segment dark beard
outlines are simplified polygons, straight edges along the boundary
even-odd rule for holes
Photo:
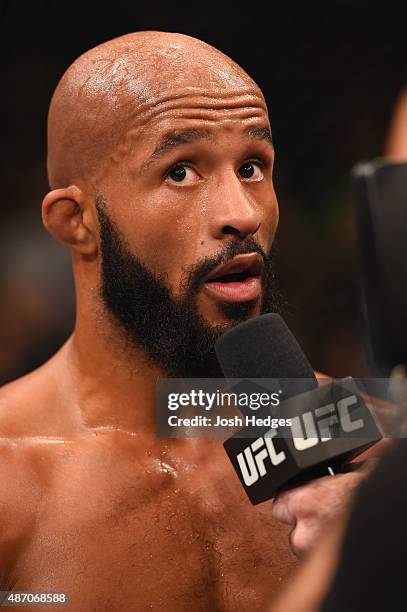
[[[280,299],[275,288],[271,254],[267,256],[251,236],[243,240],[233,238],[216,257],[208,257],[190,271],[183,285],[183,295],[179,298],[173,298],[163,279],[153,275],[128,248],[125,238],[120,234],[107,214],[103,199],[99,196],[95,201],[100,225],[101,255],[101,281],[100,294],[105,306],[126,332],[132,343],[145,352],[153,363],[157,365],[170,377],[210,378],[223,376],[216,358],[214,346],[220,335],[237,323],[248,319],[256,304],[256,300],[242,303],[223,303],[219,306],[230,322],[223,325],[211,325],[199,314],[196,304],[196,297],[206,276],[219,265],[239,254],[255,252],[262,256],[265,264],[261,309],[262,313],[279,311]]]

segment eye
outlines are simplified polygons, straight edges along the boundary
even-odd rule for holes
[[[189,166],[183,163],[178,163],[178,164],[170,168],[166,174],[166,177],[172,185],[175,183],[189,185],[195,183],[199,178],[198,174]]]
[[[247,161],[239,168],[238,172],[241,178],[247,180],[258,181],[262,180],[263,176],[264,176],[262,170],[260,162]]]

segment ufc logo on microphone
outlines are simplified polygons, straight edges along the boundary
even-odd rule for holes
[[[278,413],[264,411],[263,417],[269,414],[273,417],[284,415],[291,421],[291,426],[276,429],[267,424],[254,428],[248,425],[224,442],[224,447],[235,470],[251,502],[255,505],[270,499],[287,486],[294,486],[327,473],[327,465],[335,469],[365,450],[383,437],[381,432],[371,412],[357,392],[357,388],[352,379],[344,379],[287,399],[282,404]]]
[[[331,428],[336,426],[345,433],[351,433],[364,427],[364,421],[360,418],[353,420],[350,413],[349,408],[358,403],[358,398],[354,395],[344,398],[335,403],[331,403],[306,412],[300,415],[291,417],[291,439],[294,447],[292,452],[302,452],[332,440]],[[272,466],[277,466],[285,461],[286,453],[282,450],[277,453],[272,439],[277,433],[277,429],[270,429],[263,436],[258,438],[241,452],[236,457],[245,486],[251,486],[268,473],[264,462],[269,459]]]
[[[271,438],[275,436],[277,432],[275,429],[271,429],[266,432],[264,436],[257,439],[248,447],[237,455],[237,459],[245,485],[250,486],[255,483],[258,479],[266,474],[266,468],[264,462],[267,458],[271,461],[272,465],[276,466],[282,463],[286,458],[285,452],[281,451],[277,453]]]

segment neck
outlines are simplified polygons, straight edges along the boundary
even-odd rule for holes
[[[130,346],[119,326],[106,315],[102,315],[95,320],[88,321],[78,316],[75,331],[63,349],[64,365],[70,374],[71,383],[76,401],[73,404],[82,425],[88,428],[108,428],[122,430],[139,435],[155,435],[155,392],[157,379],[165,375],[149,361],[143,351]]]

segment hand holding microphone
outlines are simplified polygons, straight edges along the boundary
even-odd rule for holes
[[[280,496],[273,511],[277,519],[298,526],[292,536],[293,551],[299,553],[309,546],[320,526],[322,518],[337,511],[337,506],[344,505],[362,476],[358,473],[342,474],[336,477],[317,478],[342,471],[347,462],[381,439],[382,435],[371,413],[359,395],[358,390],[351,378],[319,386],[312,369],[301,348],[281,317],[275,314],[268,314],[242,323],[223,335],[216,345],[217,356],[226,379],[232,384],[235,379],[241,379],[237,386],[259,385],[247,379],[271,378],[281,392],[279,415],[292,419],[292,430],[283,432],[276,429],[258,428],[253,435],[253,428],[245,428],[226,441],[224,447],[251,502],[255,504]],[[297,488],[283,493],[284,489],[293,486]],[[298,485],[311,481],[306,487]]]
[[[256,429],[253,439],[253,428],[247,426],[224,443],[224,447],[249,498],[255,504],[271,499],[282,488],[299,484],[317,477],[336,472],[347,462],[381,439],[382,435],[372,415],[360,396],[351,378],[319,386],[312,369],[298,343],[280,316],[275,314],[267,314],[239,325],[223,335],[216,345],[217,356],[226,379],[273,379],[278,383],[282,401],[279,407],[279,415],[291,419],[292,425],[290,430],[271,429],[266,427]],[[248,381],[239,383],[246,386],[252,384]]]

